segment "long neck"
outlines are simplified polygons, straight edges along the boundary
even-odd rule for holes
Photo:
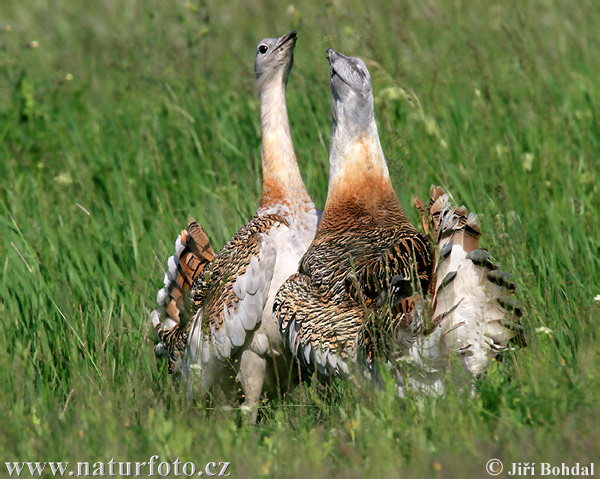
[[[263,186],[259,208],[267,209],[284,205],[288,207],[293,211],[299,206],[311,201],[305,188],[297,163],[290,132],[285,92],[285,82],[283,73],[277,73],[266,81],[262,83],[260,89],[260,102],[262,145],[262,168]]]
[[[375,120],[371,119],[364,129],[349,128],[339,121],[335,123],[332,132],[329,163],[329,184],[327,200],[320,227],[329,228],[353,218],[356,226],[369,223],[379,226],[407,220],[398,201],[392,186],[387,166],[378,135]]]
[[[358,179],[366,175],[371,176],[375,175],[391,187],[389,173],[380,142],[375,120],[371,119],[366,128],[357,130],[338,122],[333,126],[329,158],[329,193],[336,193],[339,187],[345,185],[349,180]]]

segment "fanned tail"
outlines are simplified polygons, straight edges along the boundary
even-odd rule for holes
[[[159,290],[157,296],[158,308],[151,312],[151,321],[157,335],[159,342],[156,346],[156,355],[169,357],[169,371],[173,373],[187,340],[188,326],[193,314],[193,308],[189,299],[189,291],[194,281],[212,260],[215,254],[207,235],[202,228],[191,216],[188,220],[188,230],[182,230],[175,243],[175,254],[168,259],[168,268],[164,278],[164,287]]]
[[[414,201],[420,211],[426,231],[430,231],[438,248],[437,260],[430,286],[432,321],[432,334],[440,337],[440,347],[441,351],[458,353],[462,363],[466,370],[476,377],[484,373],[490,360],[510,348],[511,343],[525,345],[526,341],[520,321],[523,307],[514,297],[516,285],[511,274],[501,271],[487,251],[479,248],[480,226],[476,214],[468,211],[464,206],[456,208],[449,203],[449,197],[441,187],[431,186],[429,206],[424,214],[425,209],[419,200]]]

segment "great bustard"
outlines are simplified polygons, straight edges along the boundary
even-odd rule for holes
[[[305,188],[296,160],[290,132],[285,92],[288,77],[293,64],[293,52],[296,41],[296,32],[291,32],[279,38],[268,38],[261,41],[256,48],[255,70],[260,100],[262,147],[262,192],[258,209],[254,217],[242,227],[214,258],[194,279],[190,292],[190,316],[179,321],[177,336],[171,333],[174,321],[169,321],[166,314],[153,313],[153,323],[163,343],[171,338],[181,338],[175,343],[160,345],[159,349],[169,351],[176,370],[182,373],[190,397],[210,391],[214,383],[227,383],[233,369],[241,384],[251,421],[256,421],[258,405],[265,381],[275,388],[286,374],[280,374],[289,364],[276,321],[272,316],[272,306],[276,291],[287,278],[297,270],[299,261],[314,237],[318,221],[317,211]],[[167,276],[176,281],[180,275],[177,262],[171,262]]]
[[[350,363],[363,360],[369,367],[378,356],[389,366],[402,359],[401,363],[415,363],[413,370],[398,369],[401,394],[406,386],[436,394],[443,392],[443,380],[449,352],[458,352],[467,371],[476,376],[485,371],[488,361],[507,347],[512,338],[522,338],[518,321],[521,307],[512,297],[514,286],[508,274],[500,272],[484,250],[478,249],[479,228],[476,216],[467,214],[465,207],[452,208],[441,188],[432,188],[429,208],[418,202],[426,231],[433,234],[432,240],[419,233],[408,221],[393,190],[374,119],[372,88],[364,61],[329,50],[333,119],[330,153],[329,191],[322,219],[313,242],[300,262],[299,272],[283,284],[275,298],[274,312],[286,345],[307,369],[327,376],[347,373]]]
[[[275,300],[274,311],[286,344],[305,365],[327,375],[348,371],[348,360],[356,360],[360,353],[370,362],[378,342],[394,332],[412,331],[413,292],[427,288],[433,264],[432,248],[427,237],[417,231],[404,214],[393,189],[384,155],[380,143],[374,116],[372,88],[368,71],[363,61],[328,49],[331,79],[333,121],[329,161],[329,185],[326,203],[316,236],[300,263],[299,272],[286,281],[280,289]]]

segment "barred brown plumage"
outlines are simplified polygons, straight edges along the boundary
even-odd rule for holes
[[[266,234],[272,229],[281,225],[289,227],[289,222],[283,217],[279,215],[267,215],[263,216],[255,216],[239,230],[223,248],[206,269],[195,280],[191,288],[191,294],[194,304],[194,314],[202,308],[202,315],[209,320],[203,323],[203,333],[208,337],[222,329],[225,323],[224,305],[227,309],[236,309],[241,296],[236,293],[234,285],[238,277],[245,274],[250,264],[251,258],[260,256],[261,240],[261,234]],[[254,329],[253,325],[246,329]]]
[[[368,334],[368,319],[372,314],[381,321],[374,336],[385,330],[394,330],[400,325],[409,327],[413,305],[410,297],[403,298],[392,306],[389,301],[376,302],[382,292],[392,292],[391,277],[397,274],[415,277],[414,290],[419,292],[421,280],[427,286],[432,264],[432,256],[428,240],[414,229],[406,227],[363,229],[360,235],[355,231],[342,231],[338,229],[320,228],[313,243],[301,261],[299,273],[286,281],[280,289],[275,300],[274,309],[285,343],[297,357],[302,357],[304,365],[309,366],[309,353],[299,354],[305,348],[313,349],[319,345],[333,357],[339,354],[355,358],[359,353],[356,346],[364,340],[363,335]],[[316,367],[326,374],[326,364],[317,362]],[[357,287],[349,286],[349,277],[356,277]],[[370,359],[376,353],[369,349],[362,352]],[[412,274],[416,267],[417,275]]]

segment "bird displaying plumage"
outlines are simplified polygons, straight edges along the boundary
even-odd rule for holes
[[[487,252],[478,247],[480,231],[476,215],[463,208],[453,208],[442,188],[432,188],[429,206],[416,200],[427,236],[420,233],[409,223],[394,193],[378,136],[374,116],[372,90],[368,71],[362,60],[343,55],[330,49],[328,53],[331,80],[333,121],[330,151],[330,175],[327,202],[315,238],[300,263],[299,271],[282,285],[275,299],[274,310],[285,344],[308,371],[316,370],[323,376],[346,375],[352,362],[372,366],[376,359],[397,371],[400,395],[407,387],[431,394],[442,394],[450,354],[456,353],[470,377],[477,377],[485,371],[490,360],[510,347],[509,342],[525,342],[518,319],[523,308],[513,297],[515,286],[510,275],[500,271]]]
[[[428,238],[419,232],[407,219],[394,192],[380,142],[374,117],[372,89],[368,70],[362,60],[343,55],[329,48],[333,119],[330,149],[330,173],[327,200],[315,238],[301,261],[298,273],[286,281],[277,293],[273,309],[285,343],[306,368],[331,375],[348,372],[349,361],[355,361],[360,357],[371,363],[379,348],[384,347],[389,337],[403,337],[408,348],[419,325],[413,323],[414,295],[429,285],[433,262],[433,253]]]
[[[255,71],[260,98],[262,171],[262,193],[256,215],[239,230],[213,259],[209,255],[199,256],[202,267],[194,269],[193,280],[188,292],[189,301],[181,301],[183,310],[175,298],[175,308],[168,309],[173,299],[169,292],[175,289],[174,283],[187,283],[188,273],[180,268],[181,261],[170,260],[164,288],[157,299],[164,310],[153,313],[152,320],[160,340],[157,352],[168,353],[172,365],[171,370],[184,376],[189,398],[210,391],[214,384],[230,377],[232,368],[241,384],[251,421],[256,422],[258,404],[266,381],[274,385],[280,380],[278,368],[289,365],[277,325],[271,314],[275,293],[286,279],[297,270],[299,261],[314,237],[318,221],[317,211],[305,188],[296,160],[290,132],[285,93],[289,73],[292,67],[297,32],[291,32],[279,38],[268,38],[261,41],[256,48]],[[186,234],[187,241],[194,235]],[[183,250],[187,243],[182,240]]]

